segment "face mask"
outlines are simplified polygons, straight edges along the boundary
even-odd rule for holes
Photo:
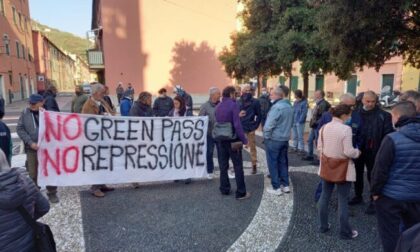
[[[252,94],[250,93],[246,93],[242,95],[242,97],[245,101],[249,101],[252,97]]]

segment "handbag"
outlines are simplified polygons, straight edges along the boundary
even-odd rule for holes
[[[25,208],[23,206],[19,206],[18,209],[19,212],[26,222],[32,228],[34,235],[35,251],[40,252],[56,252],[56,244],[51,230],[49,226],[46,224],[39,222],[35,221]]]
[[[235,133],[233,129],[232,123],[228,122],[224,122],[222,123],[216,122],[213,129],[212,134],[213,139],[216,141],[226,141],[233,140],[237,138]]]
[[[327,156],[323,153],[323,149],[324,143],[323,136],[324,126],[321,130],[321,143],[322,141],[321,157],[320,164],[321,162],[320,176],[322,179],[328,182],[335,183],[342,183],[346,182],[346,177],[349,161],[349,159],[332,158]]]
[[[232,142],[231,145],[231,150],[234,151],[241,151],[243,146],[243,145],[242,141],[235,141],[237,142]]]

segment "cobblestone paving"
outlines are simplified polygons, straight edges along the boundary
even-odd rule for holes
[[[339,251],[362,251],[377,252],[381,251],[375,216],[369,216],[363,213],[367,205],[350,206],[350,223],[354,229],[358,230],[360,236],[353,240],[341,240],[338,235],[339,229],[337,218],[337,199],[334,192],[330,205],[329,220],[331,224],[331,230],[325,234],[318,233],[318,218],[316,205],[314,201],[314,191],[319,181],[319,177],[315,174],[300,172],[290,172],[291,180],[294,186],[294,203],[292,216],[288,230],[277,251]]]

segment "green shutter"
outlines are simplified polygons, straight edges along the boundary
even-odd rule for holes
[[[291,76],[290,83],[290,90],[293,91],[298,89],[298,76]]]
[[[286,79],[286,77],[285,76],[281,76],[280,75],[279,80],[280,85],[285,85]]]
[[[316,75],[316,83],[315,90],[324,90],[324,75]]]
[[[353,93],[351,94],[356,95],[357,87],[357,75],[352,75],[347,81],[347,93]]]

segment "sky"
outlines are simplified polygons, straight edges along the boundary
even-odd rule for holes
[[[91,27],[91,18],[92,0],[29,0],[31,18],[41,23],[57,29],[75,34],[84,38],[86,37],[86,33]]]

